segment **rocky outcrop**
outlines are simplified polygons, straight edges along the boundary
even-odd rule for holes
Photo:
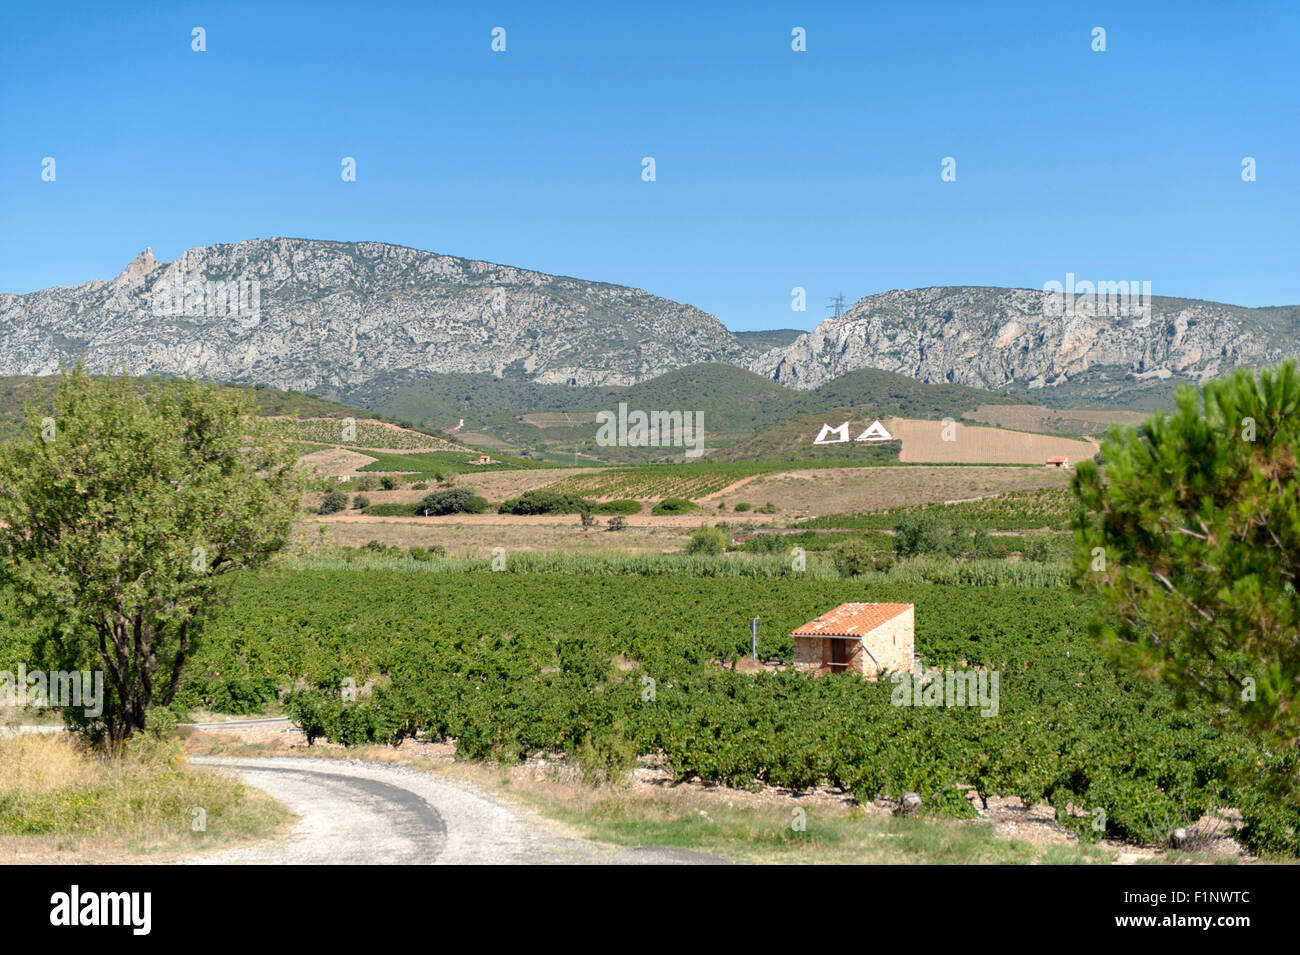
[[[147,249],[113,279],[19,295],[0,295],[0,374],[50,374],[62,363],[83,359],[91,370],[260,382],[303,391],[342,389],[396,372],[477,372],[524,377],[547,383],[631,384],[689,364],[712,361],[738,362],[753,355],[713,317],[694,308],[632,289],[371,242],[348,243],[276,238],[192,249],[173,262],[159,263]]]
[[[772,349],[748,364],[751,369],[793,388],[812,389],[847,372],[867,367],[893,371],[931,383],[948,382],[994,390],[1020,385],[1035,388],[1061,384],[1102,367],[1134,382],[1153,377],[1201,380],[1226,374],[1238,366],[1257,367],[1296,354],[1300,308],[1248,309],[1208,302],[1148,296],[1145,310],[1135,298],[1125,310],[1116,301],[1075,299],[1066,306],[1040,291],[992,288],[946,287],[882,293],[861,299],[844,315],[827,320],[788,346]]]

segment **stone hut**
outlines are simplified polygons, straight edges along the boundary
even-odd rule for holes
[[[846,671],[854,671],[874,680],[883,672],[912,671],[915,657],[914,605],[898,603],[844,603],[793,631],[794,664],[797,669],[817,674]]]

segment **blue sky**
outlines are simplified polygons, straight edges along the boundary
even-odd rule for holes
[[[1300,3],[695,3],[209,3],[5,4],[0,28],[0,293],[113,277],[146,245],[166,260],[193,246],[277,235],[380,241],[633,286],[706,309],[734,329],[813,326],[837,291],[850,301],[884,289],[959,284],[1036,287],[1073,271],[1080,280],[1151,280],[1153,293],[1258,305],[1300,303]],[[807,312],[791,311],[792,287],[807,288]],[[356,158],[357,182],[341,181],[342,156]],[[956,158],[956,182],[940,181],[942,158]],[[793,27],[806,28],[807,52],[791,51]],[[506,53],[490,50],[494,26],[506,28]],[[207,52],[191,51],[192,27],[205,28]],[[1244,156],[1257,160],[1257,181],[1241,181]],[[642,157],[655,157],[657,181],[642,181]],[[1106,28],[1106,52],[1091,50],[1095,26]],[[41,181],[45,156],[56,159],[56,181]]]

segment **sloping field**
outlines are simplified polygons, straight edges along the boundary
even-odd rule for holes
[[[437,437],[374,419],[354,419],[355,433],[346,441],[343,433],[344,418],[316,418],[302,419],[279,417],[270,419],[287,430],[291,437],[303,441],[367,449],[406,451],[438,450],[471,453],[472,449]]]
[[[1105,433],[1112,424],[1126,425],[1138,425],[1150,415],[1142,412],[1121,410],[1082,409],[1052,409],[1036,405],[983,405],[974,411],[964,413],[961,417],[974,423],[984,423],[1017,430],[1085,435]]]
[[[1066,456],[1072,466],[1080,459],[1092,457],[1100,449],[1097,442],[957,423],[952,426],[951,441],[944,440],[945,425],[937,421],[890,418],[882,422],[893,437],[903,441],[899,460],[905,463],[1006,464],[1044,465],[1050,456]]]
[[[344,476],[353,476],[362,468],[375,462],[376,458],[357,452],[342,448],[328,448],[306,454],[298,462],[315,475],[333,477]]]
[[[888,508],[973,499],[1018,490],[1067,487],[1071,473],[1037,467],[919,466],[904,467],[846,468],[793,471],[761,476],[721,498],[731,512],[738,501],[760,506],[771,502],[782,515],[820,515],[865,512]]]

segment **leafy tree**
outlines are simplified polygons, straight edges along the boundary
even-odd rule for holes
[[[1177,687],[1183,701],[1209,701],[1213,713],[1238,717],[1245,726],[1294,755],[1300,730],[1300,603],[1295,588],[1300,558],[1300,495],[1297,491],[1297,450],[1300,446],[1300,381],[1294,361],[1255,376],[1245,371],[1205,386],[1203,411],[1193,389],[1181,388],[1171,417],[1153,416],[1139,431],[1116,428],[1102,445],[1105,468],[1083,460],[1072,485],[1084,509],[1078,520],[1078,565],[1084,586],[1100,594],[1107,613],[1095,628],[1124,662],[1141,674]]]
[[[944,547],[946,538],[950,536],[945,528],[940,527],[932,515],[924,511],[917,511],[904,514],[894,527],[895,534],[894,545],[896,554],[901,558],[934,553]]]
[[[393,475],[384,475],[379,478],[381,488],[385,490],[394,490],[400,487],[400,478]]]
[[[353,497],[352,504],[353,509],[363,510],[371,505],[369,497],[363,494],[358,494]]]
[[[322,515],[332,514],[345,510],[348,506],[348,496],[343,492],[335,488],[326,492],[318,509],[318,513]]]
[[[92,718],[84,710],[63,709],[70,723],[118,742],[145,728],[150,708],[171,705],[218,594],[218,581],[225,573],[264,562],[287,542],[299,487],[292,448],[255,414],[250,395],[189,383],[152,383],[142,390],[125,378],[91,379],[80,366],[60,378],[50,416],[29,405],[26,438],[0,448],[0,477],[8,492],[0,497],[0,578],[11,585],[20,613],[40,628],[42,663],[54,670],[104,669],[104,713]]]
[[[487,507],[486,500],[473,494],[469,488],[456,488],[448,490],[431,492],[422,499],[416,509],[417,513],[424,516],[434,516],[461,513],[483,513]]]
[[[685,549],[685,553],[692,554],[720,555],[724,552],[729,542],[728,535],[722,529],[701,525],[691,535]]]

